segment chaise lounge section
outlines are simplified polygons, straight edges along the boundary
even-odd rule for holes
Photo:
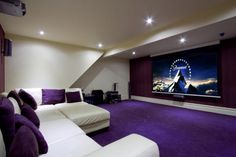
[[[40,88],[24,88],[23,90],[30,94],[35,100],[39,108],[35,111],[38,112],[42,112],[38,114],[43,114],[43,112],[49,112],[46,110],[54,110],[54,112],[60,112],[66,117],[71,120],[80,127],[87,133],[89,133],[105,128],[109,127],[110,123],[110,113],[106,110],[96,106],[87,103],[83,101],[83,97],[82,92],[80,88],[69,88],[64,90],[67,92],[76,92],[76,91],[80,92],[81,102],[67,103],[69,102],[54,104],[55,105],[49,104],[43,104],[42,99],[42,89]],[[20,90],[21,89],[16,89],[17,94]]]

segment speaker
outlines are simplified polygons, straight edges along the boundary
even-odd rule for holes
[[[131,86],[129,81],[128,84],[128,98],[131,99]]]
[[[4,39],[4,56],[12,56],[12,41],[9,39]]]
[[[184,101],[185,100],[185,96],[184,95],[174,94],[173,96],[174,100],[179,101]]]

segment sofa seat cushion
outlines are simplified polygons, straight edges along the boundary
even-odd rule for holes
[[[60,112],[54,105],[40,105],[42,106],[38,106],[37,110],[35,111],[41,123],[44,122],[57,120],[62,119],[67,119],[67,117],[65,117],[65,115]]]
[[[88,103],[82,102],[78,102],[74,103],[65,103],[57,104],[56,106],[64,115],[70,119],[75,123],[80,126],[82,126],[95,123],[98,122],[110,119],[110,113],[106,110],[96,106],[87,104]]]
[[[79,134],[85,134],[83,130],[81,129],[75,124],[70,120],[68,119],[61,119],[57,120],[44,122],[41,122],[40,130],[43,135],[45,138],[45,139],[49,145],[51,144],[65,139]]]
[[[47,154],[42,155],[39,157],[81,157],[95,151],[100,149],[101,147],[100,145],[96,143],[96,142],[86,135],[77,135],[57,142],[49,145],[50,148]]]

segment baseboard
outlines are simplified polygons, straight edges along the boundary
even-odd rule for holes
[[[236,116],[236,109],[232,108],[230,108],[214,106],[199,104],[195,103],[183,102],[176,101],[163,99],[151,98],[147,97],[137,96],[131,95],[131,99],[136,100],[138,100],[148,102],[155,103],[163,105],[173,106],[178,107],[190,109],[202,111],[216,113],[226,115]]]

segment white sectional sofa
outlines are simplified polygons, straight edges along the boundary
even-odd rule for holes
[[[83,107],[73,107],[80,104],[59,104],[59,106],[55,105],[39,105],[36,113],[39,118],[40,122],[40,127],[39,129],[47,142],[49,150],[47,154],[40,155],[40,157],[159,157],[159,149],[156,143],[142,136],[136,134],[132,134],[127,136],[104,147],[101,146],[88,136],[87,137],[86,132],[90,132],[101,128],[109,126],[109,122],[103,123],[104,119],[109,120],[110,114],[105,115],[105,113],[110,113],[98,107],[93,108],[92,105],[87,104],[83,102],[81,105]],[[1,130],[0,131],[0,157],[6,157],[5,146],[2,137]],[[15,100],[11,100],[15,107],[17,105]],[[98,121],[101,126],[97,125],[93,125]],[[78,118],[76,115],[77,112],[81,117]],[[19,112],[17,108],[14,112]],[[90,112],[93,116],[88,115]],[[86,105],[89,106],[87,110]],[[40,102],[39,100],[36,101]]]
[[[22,89],[31,95],[32,95],[37,103],[38,107],[38,109],[46,108],[46,110],[49,110],[47,106],[50,106],[50,110],[53,110],[61,112],[61,113],[80,127],[87,133],[88,133],[109,127],[110,123],[110,113],[107,111],[101,108],[87,103],[83,101],[83,97],[82,92],[80,88],[69,88],[64,90],[69,91],[80,91],[82,100],[82,102],[70,103],[64,102],[66,103],[61,103],[54,105],[49,104],[47,105],[42,105],[42,89],[40,88],[24,88]],[[16,92],[19,92],[20,89],[16,89]]]

